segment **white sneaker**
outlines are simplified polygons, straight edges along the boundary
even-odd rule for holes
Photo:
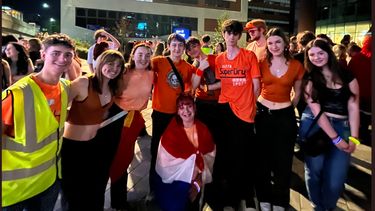
[[[260,202],[260,210],[263,211],[271,211],[271,204],[268,202]]]

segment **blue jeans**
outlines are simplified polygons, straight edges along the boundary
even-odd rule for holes
[[[318,211],[323,210],[330,210],[335,208],[337,201],[342,193],[347,176],[347,174],[350,162],[350,154],[342,151],[333,145],[327,153],[319,155],[315,157],[305,156],[305,177],[308,194],[311,202],[313,203],[314,209]],[[335,130],[344,140],[348,140],[350,133],[349,123],[347,119],[340,119],[329,117],[328,118],[331,124]],[[307,107],[303,113],[301,118],[300,135],[303,138],[306,133],[314,118],[310,108]],[[315,125],[311,132],[317,131],[318,125]]]
[[[39,194],[33,197],[23,201],[10,206],[4,207],[1,209],[4,211],[53,211],[58,195],[60,190],[60,186],[59,181],[55,181],[55,183],[50,187],[46,190]]]

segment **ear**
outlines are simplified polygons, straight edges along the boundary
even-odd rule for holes
[[[41,49],[40,52],[41,58],[44,62],[46,54],[45,50]]]
[[[260,28],[261,35],[262,34],[266,33],[265,32],[265,29],[264,28]]]

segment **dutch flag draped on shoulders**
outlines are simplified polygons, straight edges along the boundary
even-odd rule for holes
[[[187,201],[195,167],[198,167],[202,174],[203,185],[212,181],[212,171],[215,154],[215,145],[208,129],[204,124],[197,120],[195,121],[198,137],[198,147],[196,148],[189,140],[182,125],[178,125],[175,117],[168,126],[161,138],[158,150],[156,165],[156,171],[159,177],[159,181],[156,190],[156,196],[159,202],[159,204],[163,210],[182,210]],[[166,206],[173,206],[168,208],[163,206],[163,201],[168,202]]]

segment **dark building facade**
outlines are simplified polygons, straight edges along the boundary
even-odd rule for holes
[[[248,20],[250,20],[258,18],[263,19],[266,21],[268,28],[275,27],[279,27],[283,29],[286,33],[293,34],[293,26],[294,20],[290,17],[294,17],[294,0],[248,0]]]
[[[317,0],[316,29],[316,34],[324,33],[328,35],[335,43],[339,43],[344,35],[347,34],[351,35],[353,41],[360,45],[364,35],[369,29],[371,25],[371,0]]]

